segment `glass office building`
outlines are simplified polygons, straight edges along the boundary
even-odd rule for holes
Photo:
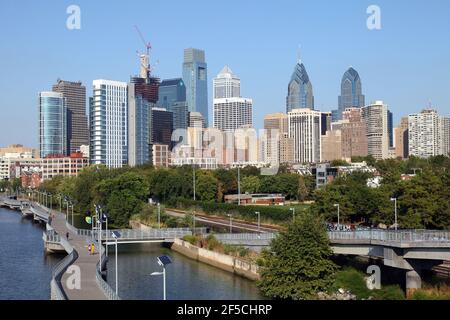
[[[300,60],[296,65],[289,84],[288,89],[288,95],[286,100],[287,108],[286,107],[287,113],[292,111],[294,109],[302,109],[307,108],[313,110],[314,108],[314,99],[312,85],[305,67],[303,63]]]
[[[39,133],[40,157],[43,158],[50,155],[68,155],[67,118],[67,111],[66,100],[62,93],[50,92],[41,92],[39,95]]]
[[[183,74],[183,78],[186,88],[186,97],[188,105],[188,112],[200,112],[204,118],[207,127],[208,119],[208,102],[207,79],[207,65],[205,59],[205,52],[202,50],[190,48],[184,50]]]
[[[360,77],[357,71],[351,67],[344,73],[341,82],[341,94],[338,98],[338,109],[333,111],[333,121],[342,120],[342,115],[345,109],[357,107],[360,108],[364,107],[365,103],[365,97],[362,93],[362,86]]]
[[[182,78],[177,78],[175,79],[170,79],[162,81],[159,87],[159,94],[158,107],[164,108],[173,113],[173,129],[186,129],[188,124],[188,104],[186,100],[186,87]]]

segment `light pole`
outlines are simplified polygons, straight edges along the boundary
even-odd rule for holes
[[[338,232],[340,229],[340,205],[338,204],[334,204],[334,207],[337,207],[338,223],[338,227],[337,225],[338,228]]]
[[[107,244],[109,240],[108,227],[108,218],[106,214],[103,214],[103,218],[106,222],[106,242]],[[106,257],[108,257],[108,245],[106,245]]]
[[[115,287],[116,295],[118,295],[118,238],[122,237],[121,236],[120,232],[116,231],[112,231],[112,236],[115,240]]]
[[[232,233],[232,215],[230,214],[227,215],[230,217],[230,233]]]
[[[237,167],[238,175],[238,204],[240,207],[241,203],[241,194],[240,179],[240,167],[238,163],[238,169]]]
[[[166,297],[166,267],[167,265],[172,263],[171,259],[167,256],[161,256],[157,258],[157,260],[158,264],[163,267],[163,271],[161,272],[155,272],[151,273],[151,276],[157,276],[162,275],[163,277],[163,300],[167,300]]]
[[[157,204],[158,210],[158,228],[161,229],[160,214],[160,203]]]
[[[293,220],[295,223],[295,208],[290,208],[290,212],[291,210],[293,214]]]
[[[195,163],[193,163],[193,199],[195,203],[196,200],[196,176],[195,167]]]
[[[71,201],[72,215],[72,226],[74,226],[74,206],[72,202]]]
[[[258,233],[260,233],[260,212],[255,212],[256,215],[258,215]]]
[[[394,202],[395,210],[395,231],[399,230],[398,229],[397,218],[397,198],[391,198],[391,201]]]

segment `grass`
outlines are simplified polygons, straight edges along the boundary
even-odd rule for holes
[[[410,299],[413,300],[450,300],[450,286],[446,284],[442,284],[442,285],[431,286],[427,286],[423,288],[416,291]]]
[[[383,286],[380,290],[369,290],[366,285],[365,277],[366,275],[359,271],[353,268],[349,267],[345,267],[345,268],[337,272],[335,282],[330,291],[336,292],[338,289],[342,288],[349,291],[356,296],[359,300],[363,299],[367,299],[370,297],[375,300],[404,300],[405,296],[402,289],[396,285]]]

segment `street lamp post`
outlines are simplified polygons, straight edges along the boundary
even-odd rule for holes
[[[116,295],[118,295],[118,238],[122,237],[121,236],[120,232],[116,231],[112,231],[112,236],[115,240],[115,287]]]
[[[163,300],[167,300],[166,295],[166,267],[167,265],[172,263],[171,259],[167,256],[161,256],[157,258],[157,260],[158,264],[163,267],[163,271],[161,272],[155,272],[151,273],[151,276],[155,276],[162,275],[163,277]]]
[[[160,214],[160,203],[157,204],[158,210],[158,228],[161,229],[161,225]]]
[[[230,214],[227,215],[230,217],[230,233],[232,233],[232,215]]]
[[[237,170],[238,168],[238,204],[240,207],[241,203],[241,194],[240,179],[240,167],[239,164]]]
[[[397,218],[397,198],[391,198],[391,201],[394,202],[395,210],[394,208],[395,218],[395,223],[394,228],[395,226],[395,231],[399,230],[398,229]]]
[[[196,176],[195,167],[195,163],[193,163],[193,199],[195,203],[196,200]]]
[[[334,207],[337,207],[338,223],[338,230],[340,230],[340,205],[338,204],[334,204]]]
[[[258,215],[258,233],[260,233],[260,212],[255,212],[256,215]]]
[[[293,220],[295,223],[295,208],[290,208],[290,212],[291,210],[293,214]]]

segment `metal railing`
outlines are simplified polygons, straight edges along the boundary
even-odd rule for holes
[[[101,274],[100,270],[103,270],[108,260],[105,254],[104,246],[100,246],[101,254],[102,265],[100,269],[100,262],[101,261],[97,262],[96,269],[96,282],[107,298],[109,300],[121,300],[120,298],[107,282],[103,279],[102,272]]]
[[[234,241],[232,240],[241,241],[256,241],[260,240],[265,241],[269,241],[276,238],[278,234],[276,233],[237,233],[235,234],[213,234],[213,235],[217,240],[222,241]]]
[[[56,265],[52,270],[51,288],[52,292],[52,299],[61,300],[67,300],[67,296],[64,292],[61,282],[62,276],[67,268],[77,259],[78,255],[76,251],[72,250],[70,254],[65,257],[59,262]]]
[[[112,239],[112,231],[119,231],[121,234],[121,240],[143,240],[162,239],[166,239],[181,238],[187,235],[192,235],[192,228],[170,228],[166,229],[139,230],[128,229],[112,230],[108,230],[108,235],[106,230],[102,230],[102,240]],[[91,237],[94,235],[96,239],[99,233],[97,230],[77,229],[77,234],[83,236]],[[205,228],[196,228],[196,232],[201,233],[206,233],[207,229]]]
[[[360,231],[336,232],[328,232],[330,240],[359,240],[387,242],[407,242],[411,243],[430,242],[450,242],[450,231],[439,231],[417,230],[400,230],[396,231],[390,230],[384,230],[372,229],[374,230]]]

